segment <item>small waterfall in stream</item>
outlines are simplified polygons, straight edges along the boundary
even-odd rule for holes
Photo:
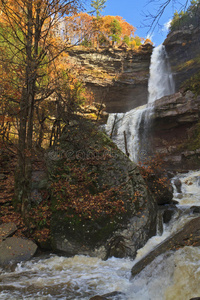
[[[145,246],[138,251],[137,256],[135,260],[127,259],[111,258],[106,261],[94,257],[82,256],[66,257],[51,255],[45,258],[39,257],[27,262],[19,263],[11,268],[0,269],[0,299],[5,300],[17,300],[21,299],[28,300],[87,300],[96,295],[101,295],[115,291],[119,291],[124,293],[121,298],[117,297],[118,300],[188,300],[191,298],[200,296],[200,248],[186,247],[175,252],[170,251],[159,256],[140,273],[134,279],[130,281],[130,272],[133,265],[167,237],[176,232],[190,219],[198,215],[193,213],[189,206],[200,205],[200,171],[196,171],[185,174],[179,174],[178,177],[182,184],[181,191],[174,190],[174,197],[179,203],[171,220],[168,224],[164,224],[164,231],[162,236],[156,236],[151,238]],[[175,177],[172,182],[176,181]],[[117,300],[114,296],[112,299]]]
[[[149,142],[149,136],[151,124],[151,117],[153,113],[153,105],[154,101],[164,96],[174,93],[175,88],[169,63],[164,44],[154,48],[152,55],[150,66],[150,74],[148,86],[148,90],[149,96],[147,105],[141,106],[134,109],[126,113],[110,114],[106,126],[106,131],[121,150],[129,156],[131,160],[136,162],[144,160],[148,155],[150,147]]]

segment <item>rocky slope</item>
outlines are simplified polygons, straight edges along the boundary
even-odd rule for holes
[[[107,49],[82,49],[78,47],[72,49],[67,53],[69,54],[68,59],[72,67],[75,65],[80,67],[80,78],[93,93],[96,102],[102,103],[106,104],[106,111],[111,112],[124,112],[146,103],[148,94],[147,90],[148,82],[150,58],[152,51],[152,47],[149,43],[140,47],[138,51],[114,49],[111,48]]]

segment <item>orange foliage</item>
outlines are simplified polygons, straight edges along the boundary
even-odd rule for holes
[[[154,157],[151,157],[143,163],[139,162],[139,166],[140,172],[144,179],[146,183],[149,190],[153,193],[156,198],[162,197],[162,192],[170,187],[170,182],[165,173],[164,165],[163,156],[162,156],[158,154]]]
[[[105,44],[106,42],[111,45],[111,24],[115,18],[118,21],[122,29],[119,43],[121,43],[126,35],[131,39],[131,48],[137,47],[136,43],[134,40],[134,35],[137,29],[132,25],[125,21],[122,17],[118,16],[112,16],[108,15],[100,18],[96,18],[91,16],[86,13],[79,13],[65,18],[65,28],[66,38],[68,38],[71,43],[79,43],[84,40],[90,41],[93,46],[98,46],[99,43]],[[150,40],[146,40],[146,41],[142,38],[140,38],[141,42],[152,43]]]

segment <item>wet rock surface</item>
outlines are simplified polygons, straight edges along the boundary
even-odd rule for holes
[[[163,223],[168,224],[171,220],[174,214],[176,213],[177,209],[175,205],[174,206],[170,206],[163,209]]]
[[[174,184],[178,193],[182,193],[181,186],[182,188],[182,184],[179,178],[177,178],[174,180]]]
[[[160,244],[143,258],[133,266],[131,273],[132,273],[132,278],[136,276],[138,274],[148,265],[158,256],[164,253],[169,250],[176,250],[179,248],[186,246],[195,246],[199,247],[200,245],[200,217],[199,217],[189,221],[182,229],[175,234],[168,238]]]
[[[113,300],[111,299],[115,300],[113,299],[118,300],[126,300],[127,298],[125,294],[120,292],[116,292],[118,291],[114,292],[102,295],[103,296],[98,296],[98,295],[91,298],[89,299],[92,300]]]

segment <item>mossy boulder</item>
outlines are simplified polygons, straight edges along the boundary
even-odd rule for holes
[[[84,254],[98,256],[104,258],[111,256],[124,257],[126,256],[135,257],[137,249],[144,245],[149,238],[155,234],[157,209],[156,201],[148,191],[145,183],[136,165],[128,159],[103,132],[98,130],[94,125],[80,118],[70,122],[70,123],[65,129],[58,145],[49,150],[47,157],[47,162],[49,175],[52,211],[51,226],[51,232],[52,246],[54,250],[63,252],[67,255]]]

